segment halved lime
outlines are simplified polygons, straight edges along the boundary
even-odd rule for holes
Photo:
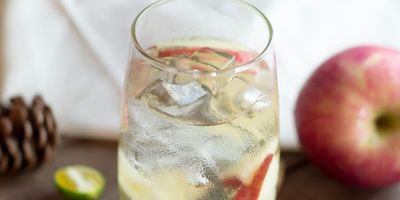
[[[60,169],[56,171],[54,178],[55,183],[58,189],[65,198],[73,200],[88,200],[97,199],[100,195],[103,189],[105,184],[105,180],[103,176],[97,170],[86,166],[77,165],[73,166],[68,166]]]

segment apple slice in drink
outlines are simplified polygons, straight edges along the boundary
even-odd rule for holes
[[[223,182],[224,186],[233,188],[238,190],[233,199],[234,200],[256,200],[258,199],[269,168],[273,158],[273,154],[269,154],[264,160],[261,164],[259,168],[256,172],[250,183],[251,184],[246,185],[238,178],[234,177],[230,177],[226,179],[223,180]]]
[[[208,48],[194,47],[179,47],[175,48],[172,48],[160,49],[158,55],[159,58],[174,57],[182,56],[183,57],[188,57],[192,55],[202,49],[206,49]],[[218,52],[222,54],[226,54],[235,57],[235,60],[236,64],[243,64],[250,61],[255,58],[256,55],[255,52],[237,50],[221,49],[213,49],[213,51]]]
[[[225,58],[234,57],[234,65],[241,65],[251,61],[252,60],[257,57],[257,53],[254,51],[237,50],[225,49],[219,48],[215,49],[196,47],[177,47],[175,48],[163,48],[158,51],[158,58],[164,58],[164,59],[180,57],[184,58],[188,58],[193,57],[194,54],[199,53],[207,53],[207,50],[211,50],[212,52],[216,52],[218,55],[214,57],[208,55],[208,62],[215,63],[221,62],[220,58],[227,57]],[[256,68],[248,69],[245,70],[244,73],[253,76],[260,72],[260,71],[264,71],[269,69],[268,64],[263,61],[258,63]],[[206,71],[210,71],[206,66],[199,64],[191,66],[193,70]],[[212,71],[216,69],[210,70]]]
[[[273,155],[271,154],[267,156],[254,176],[250,185],[241,187],[237,193],[234,198],[234,200],[257,200],[261,190],[262,186],[263,183],[266,176],[273,157]]]

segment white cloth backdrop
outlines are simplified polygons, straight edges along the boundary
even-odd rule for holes
[[[5,41],[4,46],[5,79],[1,94],[4,100],[13,94],[22,94],[28,98],[37,92],[41,92],[54,108],[63,134],[77,134],[81,136],[103,138],[118,138],[120,99],[121,91],[130,43],[130,25],[138,11],[154,0],[37,0],[33,1],[19,0],[7,0],[5,9],[4,20]],[[293,118],[294,105],[299,91],[310,73],[324,60],[336,52],[355,45],[364,44],[377,44],[400,48],[400,1],[393,0],[250,0],[268,15],[272,21],[275,29],[274,45],[276,50],[279,76],[281,108],[281,141],[283,148],[296,149],[298,145]]]

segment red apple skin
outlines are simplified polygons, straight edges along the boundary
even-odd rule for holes
[[[395,129],[384,135],[380,134],[376,126],[376,120],[383,112],[390,112],[400,115],[400,52],[392,49],[372,46],[364,46],[351,49],[341,53],[328,60],[317,69],[308,81],[300,93],[295,110],[295,119],[299,138],[306,156],[324,172],[335,179],[352,186],[363,188],[373,188],[382,187],[400,181],[400,129]]]

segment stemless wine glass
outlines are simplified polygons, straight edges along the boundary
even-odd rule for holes
[[[133,46],[126,76],[125,89],[123,100],[122,125],[118,157],[118,176],[121,199],[138,200],[255,200],[275,199],[277,189],[279,162],[278,96],[274,55],[271,45],[273,31],[270,22],[257,8],[241,0],[163,0],[154,3],[144,9],[134,21],[132,29]]]

